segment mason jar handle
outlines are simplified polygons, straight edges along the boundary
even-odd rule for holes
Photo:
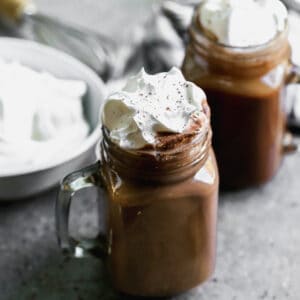
[[[69,256],[77,257],[96,256],[101,258],[105,258],[107,254],[107,240],[105,235],[99,234],[96,238],[90,239],[85,239],[77,240],[69,235],[69,219],[70,207],[74,194],[79,190],[91,187],[103,188],[103,182],[101,174],[101,164],[99,160],[97,163],[70,174],[62,180],[56,202],[56,231],[59,245],[63,251],[63,253]]]
[[[290,153],[300,152],[300,146],[295,140],[292,134],[288,131],[287,131],[284,136],[283,141],[283,152],[287,154]],[[290,69],[286,79],[286,84],[300,84],[300,67],[291,62],[290,63]]]
[[[291,62],[291,66],[288,74],[286,80],[286,84],[295,84],[300,83],[300,67],[295,64]]]

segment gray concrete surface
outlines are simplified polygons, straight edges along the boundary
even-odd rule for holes
[[[216,271],[212,279],[204,285],[171,299],[176,300],[254,300],[258,299],[275,300],[300,300],[300,158],[299,154],[286,157],[277,176],[265,186],[240,192],[223,194],[220,198],[218,229],[218,250]],[[54,203],[57,190],[53,190],[19,203],[0,203],[0,300],[97,300],[124,299],[124,296],[118,295],[111,286],[104,265],[98,259],[64,259],[57,246],[54,225]],[[40,8],[55,14],[59,14],[67,18],[92,25],[103,29],[103,22],[109,23],[106,28],[114,28],[110,5],[116,5],[117,1],[91,0],[79,1],[39,0]],[[96,225],[94,210],[94,203],[87,201],[82,202],[76,201],[74,208],[73,228],[81,234],[95,230]],[[131,1],[130,11],[137,9],[142,17],[143,10],[142,1]],[[125,0],[119,2],[124,12],[128,7]],[[86,8],[80,16],[80,4],[86,2]]]
[[[218,251],[216,272],[210,282],[183,295],[171,299],[178,300],[252,300],[256,299],[283,300],[287,299],[298,300],[300,295],[300,230],[299,226],[300,206],[299,174],[300,170],[300,154],[286,157],[278,174],[271,182],[262,187],[241,192],[223,194],[220,198],[218,229]],[[17,203],[0,205],[0,300],[27,300],[39,299],[44,300],[69,300],[125,299],[113,291],[103,263],[96,259],[75,259],[65,260],[61,255],[56,243],[54,227],[54,202],[57,191],[53,190],[43,195]],[[76,200],[74,207],[74,215],[73,224],[81,234],[95,229],[94,203],[87,201],[80,202]]]

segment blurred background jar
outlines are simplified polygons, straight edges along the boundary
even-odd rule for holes
[[[284,144],[286,129],[286,115],[284,111],[283,94],[286,83],[298,79],[292,71],[290,60],[291,52],[287,37],[287,26],[269,42],[258,46],[236,47],[221,44],[212,37],[203,28],[200,19],[200,5],[195,11],[189,30],[189,42],[182,68],[186,79],[194,82],[205,90],[212,113],[213,143],[219,167],[221,184],[222,189],[242,188],[265,183],[276,173],[282,159],[282,154],[286,151]]]

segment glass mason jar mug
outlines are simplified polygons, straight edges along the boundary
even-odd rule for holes
[[[286,118],[283,101],[284,88],[286,84],[300,79],[290,64],[290,47],[287,37],[287,29],[278,35],[271,41],[264,45],[239,48],[220,44],[206,36],[202,29],[199,17],[199,9],[196,9],[192,23],[189,29],[190,40],[186,50],[186,54],[182,68],[186,79],[192,81],[203,88],[207,95],[212,114],[213,145],[217,158],[222,188],[241,188],[264,183],[274,175],[280,164],[284,152],[293,148],[293,144],[284,145],[286,134]]]
[[[214,155],[211,145],[211,130],[209,124],[204,133],[189,136],[176,147],[169,146],[155,150],[124,150],[110,140],[107,131],[103,128],[103,139],[100,146],[101,162],[69,175],[62,182],[56,206],[57,233],[60,246],[67,254],[75,256],[79,252],[81,257],[87,254],[93,254],[107,259],[113,283],[116,289],[127,294],[141,296],[164,296],[176,294],[189,289],[205,281],[213,272],[215,261],[217,204],[218,198],[218,173]],[[107,203],[107,232],[93,241],[76,241],[68,235],[69,208],[74,194],[78,190],[96,185],[104,193]]]

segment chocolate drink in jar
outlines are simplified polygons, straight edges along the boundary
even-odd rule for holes
[[[203,88],[207,95],[212,114],[213,142],[219,167],[221,187],[225,189],[243,188],[264,183],[270,179],[279,168],[284,150],[283,142],[286,131],[286,118],[284,110],[284,88],[291,76],[290,49],[287,37],[287,12],[281,1],[225,1],[219,0],[213,6],[211,1],[205,1],[196,8],[189,30],[190,40],[186,50],[186,54],[182,69],[185,77]]]
[[[114,287],[123,293],[136,296],[168,296],[180,293],[201,284],[210,277],[214,270],[216,249],[216,228],[218,197],[218,172],[211,144],[210,112],[204,92],[194,84],[186,81],[178,69],[174,68],[170,72],[150,75],[142,71],[130,79],[124,89],[109,96],[102,112],[103,138],[100,145],[101,162],[66,177],[63,181],[57,203],[57,223],[59,242],[64,251],[74,256],[89,254],[106,257]],[[94,241],[98,248],[93,247],[90,240],[88,244],[78,241],[71,244],[67,226],[70,202],[75,191],[93,185],[98,186],[104,193],[107,206],[107,232]]]

